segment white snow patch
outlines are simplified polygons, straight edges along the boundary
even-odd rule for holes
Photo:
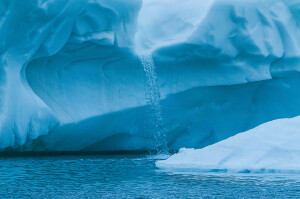
[[[251,130],[236,135],[213,145],[211,145],[202,149],[181,149],[178,154],[172,156],[166,160],[161,160],[156,162],[156,166],[162,169],[177,171],[196,171],[205,172],[209,171],[226,172],[257,173],[263,172],[279,173],[300,173],[300,116],[290,119],[281,119],[272,121],[261,125]]]

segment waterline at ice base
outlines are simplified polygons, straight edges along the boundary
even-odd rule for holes
[[[203,149],[200,153],[198,160],[205,161],[205,157],[219,150],[209,150],[205,153],[206,148],[229,138],[227,147],[234,151],[234,142],[229,142],[231,137],[277,119],[297,117],[300,113],[300,0],[245,0],[241,1],[227,0],[133,0],[129,1],[117,0],[72,0],[34,1],[2,0],[0,7],[0,151],[125,151],[154,150],[160,153],[166,153],[184,148]],[[279,132],[263,131],[254,139],[249,130],[249,144],[265,144],[270,138],[276,143],[288,138],[300,138],[296,131],[289,135],[290,122],[281,124]],[[278,148],[278,154],[284,153],[283,148]],[[300,154],[296,149],[294,155]],[[244,142],[248,142],[246,136]]]

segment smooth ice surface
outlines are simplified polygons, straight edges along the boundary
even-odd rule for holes
[[[201,149],[181,149],[178,154],[176,154],[167,159],[156,162],[156,166],[163,169],[178,171],[195,171],[234,172],[240,172],[245,173],[254,172],[267,172],[300,173],[300,135],[300,117],[289,119],[281,119],[268,122],[246,132],[238,134],[220,142]]]
[[[91,151],[152,149],[156,145],[149,120],[147,97],[148,83],[144,69],[138,54],[152,54],[157,79],[156,84],[160,94],[161,114],[166,132],[165,138],[170,149],[178,149],[182,147],[201,148],[225,139],[237,133],[248,130],[270,120],[300,116],[300,24],[300,2],[296,0],[168,0],[109,0],[34,0],[30,1],[10,0],[1,0],[0,8],[0,148],[5,149],[10,147],[22,150],[57,150],[68,151],[87,150]]]

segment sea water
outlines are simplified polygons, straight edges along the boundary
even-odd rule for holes
[[[95,154],[85,155],[80,154],[58,155],[43,155],[29,154],[29,156],[12,156],[0,157],[0,198],[228,198],[300,198],[300,175],[258,174],[254,175],[248,174],[223,174],[201,173],[197,174],[181,173],[173,173],[160,170],[154,166],[158,158],[166,158],[163,156],[154,156],[133,154],[119,155],[99,155]]]

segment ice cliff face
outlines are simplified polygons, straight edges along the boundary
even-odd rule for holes
[[[197,148],[209,145],[273,119],[300,115],[300,74],[300,0],[245,0],[241,1],[227,0],[163,0],[129,0],[79,0],[29,1],[5,0],[0,2],[0,127],[0,148],[15,147],[25,150],[128,150],[153,148],[153,136],[149,130],[146,93],[147,87],[146,76],[138,55],[142,53],[152,54],[156,69],[167,141],[170,148],[191,147]]]

